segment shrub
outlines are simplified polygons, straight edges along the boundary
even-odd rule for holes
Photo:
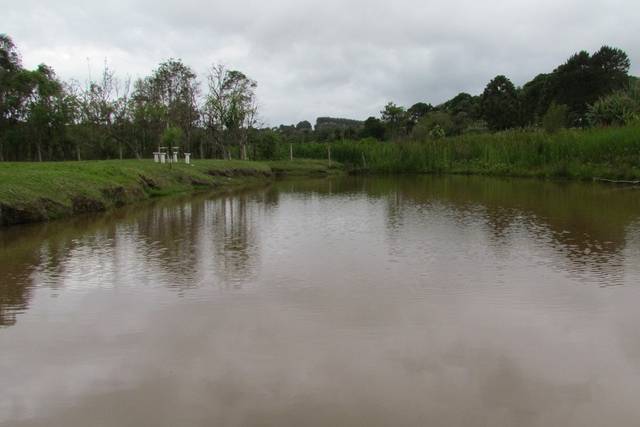
[[[434,111],[429,113],[428,113],[419,120],[412,132],[413,139],[418,140],[424,140],[430,137],[433,138],[440,138],[452,134],[454,129],[454,124],[450,114],[442,111]]]
[[[626,125],[638,120],[640,116],[640,83],[634,82],[627,91],[617,91],[596,101],[593,105],[589,106],[587,117],[591,126],[619,126]]]
[[[163,133],[162,138],[162,144],[170,148],[179,146],[183,138],[183,131],[178,127],[167,127]]]
[[[259,158],[267,160],[273,160],[277,158],[277,153],[279,138],[278,134],[276,132],[269,130],[261,133],[257,143],[257,149]]]

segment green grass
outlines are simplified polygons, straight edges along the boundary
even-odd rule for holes
[[[80,212],[102,210],[112,207],[131,203],[153,197],[205,189],[217,189],[222,190],[267,181],[275,175],[308,175],[327,174],[335,170],[326,162],[320,161],[268,162],[213,160],[195,160],[192,165],[178,164],[157,164],[149,160],[125,160],[119,161],[56,162],[34,163],[0,163],[0,224],[8,224],[37,221],[61,217]]]
[[[212,176],[211,172],[243,170],[267,174],[271,172],[269,166],[263,163],[253,162],[211,160],[195,162],[193,166],[183,164],[165,165],[156,164],[150,161],[124,160],[120,161],[53,162],[37,163],[0,163],[0,202],[27,202],[44,197],[56,202],[66,202],[70,197],[79,195],[90,196],[99,196],[103,189],[121,187],[143,185],[142,177],[153,183],[146,192],[151,195],[184,191],[195,185],[208,185],[215,186],[223,181],[220,176]]]
[[[332,158],[353,169],[364,169],[378,173],[439,173],[478,174],[502,176],[530,176],[587,179],[598,177],[617,179],[640,179],[640,126],[579,130],[566,130],[550,135],[540,131],[511,131],[494,134],[470,135],[418,142],[380,142],[369,140],[331,143]],[[294,157],[299,158],[327,158],[326,144],[308,143],[294,145]],[[288,156],[288,147],[280,147],[280,157]]]

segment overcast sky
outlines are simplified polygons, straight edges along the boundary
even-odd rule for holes
[[[620,47],[628,53],[632,62],[632,73],[640,75],[640,0],[385,0],[319,0],[210,1],[114,0],[110,1],[70,0],[43,1],[22,0],[1,6],[0,31],[11,35],[21,52],[25,66],[33,67],[42,62],[52,66],[61,77],[86,80],[89,68],[96,74],[106,59],[119,76],[147,76],[161,61],[171,57],[180,58],[203,76],[210,64],[221,62],[244,72],[258,82],[262,118],[265,124],[294,123],[304,119],[314,122],[319,115],[362,119],[377,114],[388,100],[408,107],[419,100],[437,104],[461,92],[480,93],[488,81],[497,74],[505,74],[519,86],[541,72],[549,71],[576,51],[583,49],[593,52],[604,44]]]

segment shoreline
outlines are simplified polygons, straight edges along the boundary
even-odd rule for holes
[[[0,163],[0,227],[48,221],[81,214],[103,212],[116,208],[163,196],[211,191],[232,191],[257,184],[270,182],[279,177],[295,176],[302,177],[319,177],[342,173],[344,169],[340,163],[317,160],[274,161],[196,160],[190,165],[183,164],[157,164],[150,160],[107,160],[103,161],[27,163]]]
[[[532,171],[520,173],[465,169],[434,172],[383,172],[359,169],[351,169],[335,161],[309,159],[264,161],[208,160],[195,160],[191,165],[179,164],[157,164],[149,160],[113,160],[74,162],[12,162],[0,163],[0,227],[43,222],[90,213],[98,213],[162,197],[207,192],[220,193],[236,191],[272,182],[278,178],[289,177],[326,177],[339,174],[366,175],[437,175],[480,176],[498,178],[515,178],[549,180],[567,182],[597,182],[604,185],[634,187],[638,186],[638,181],[622,181],[595,177],[588,179],[578,176],[555,176]]]

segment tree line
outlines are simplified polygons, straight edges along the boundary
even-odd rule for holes
[[[106,63],[98,78],[89,80],[83,84],[77,81],[61,81],[50,66],[41,64],[34,71],[23,68],[18,50],[9,36],[0,33],[0,160],[48,160],[130,158],[148,156],[162,144],[180,145],[185,152],[192,152],[202,157],[216,157],[227,158],[233,148],[239,157],[246,158],[249,134],[258,123],[256,93],[257,83],[243,73],[218,64],[210,66],[206,78],[207,94],[202,94],[202,85],[193,69],[177,59],[170,59],[160,64],[149,76],[135,80],[118,78]]]
[[[147,157],[161,145],[176,146],[201,158],[273,158],[278,143],[316,142],[368,138],[380,140],[433,139],[470,133],[496,132],[516,128],[543,128],[550,132],[566,127],[623,125],[638,119],[640,111],[640,85],[636,78],[629,76],[630,60],[622,49],[604,46],[594,53],[579,52],[549,73],[541,74],[518,88],[507,77],[500,75],[491,80],[480,95],[461,93],[439,105],[419,102],[407,108],[389,101],[377,117],[370,117],[363,121],[342,118],[318,117],[314,126],[307,119],[296,124],[265,128],[259,124],[255,81],[243,73],[215,63],[207,70],[205,83],[199,80],[194,70],[178,59],[165,60],[148,76],[134,80],[118,78],[106,63],[97,78],[89,78],[86,82],[62,81],[49,66],[43,64],[30,71],[23,67],[18,50],[9,35],[0,34],[0,161],[36,161],[129,158]]]
[[[419,102],[407,108],[390,102],[382,109],[379,117],[370,117],[362,122],[351,122],[340,119],[317,121],[314,135],[309,135],[310,129],[306,126],[301,127],[302,122],[296,126],[280,126],[277,130],[283,138],[294,142],[313,140],[321,141],[366,138],[385,140],[440,138],[468,133],[496,132],[516,128],[533,129],[540,128],[552,132],[564,127],[576,127],[622,125],[638,119],[640,111],[640,86],[636,77],[629,76],[630,61],[626,53],[620,49],[604,46],[593,54],[583,51],[575,54],[551,72],[540,74],[521,87],[516,87],[510,79],[503,75],[498,75],[489,82],[481,94],[473,95],[464,92],[441,104],[435,106],[427,102]]]

